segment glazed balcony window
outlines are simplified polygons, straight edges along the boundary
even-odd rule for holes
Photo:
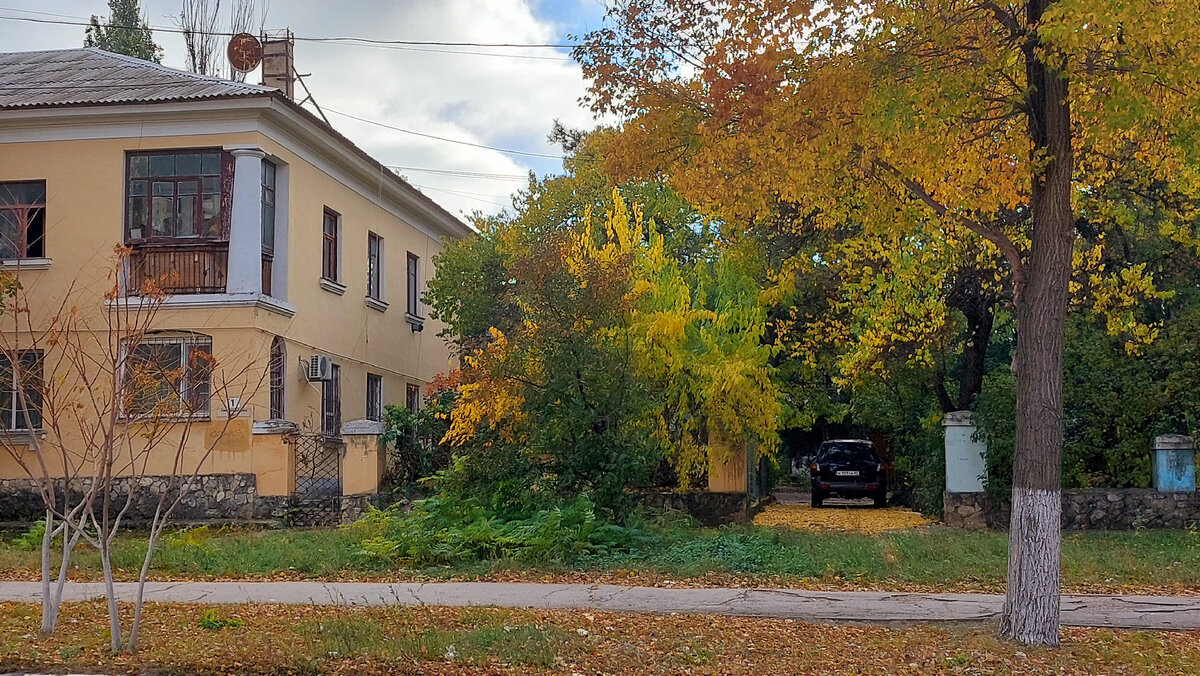
[[[134,152],[127,153],[126,184],[126,242],[132,249],[130,267],[130,293],[137,295],[149,282],[167,293],[224,293],[228,273],[228,239],[232,194],[232,157],[218,149]]]

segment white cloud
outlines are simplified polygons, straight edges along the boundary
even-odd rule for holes
[[[591,128],[595,124],[590,113],[576,103],[586,88],[578,65],[569,60],[564,50],[523,48],[431,47],[408,49],[339,45],[297,41],[295,62],[320,106],[411,130],[497,147],[557,155],[561,150],[544,140],[556,118],[573,127]],[[323,0],[275,0],[270,7],[267,28],[289,27],[298,37],[348,36],[386,40],[431,40],[460,42],[565,43],[567,27],[537,13],[527,0],[363,0],[333,4]],[[517,156],[422,138],[328,114],[335,127],[385,164],[513,175],[561,170],[558,160]],[[517,181],[454,177],[410,170],[405,175],[451,212],[496,211],[508,204],[510,193],[524,184]],[[74,47],[82,44],[83,27],[35,24],[0,20],[0,50],[9,51]],[[15,9],[84,17],[108,12],[104,0],[61,0],[48,7],[44,0],[9,0],[4,5]],[[179,0],[141,0],[152,25],[170,25],[170,17],[178,12]],[[182,68],[184,55],[180,36],[159,32],[155,39],[165,47],[165,64]],[[445,53],[449,51],[487,52],[539,58],[513,58]],[[0,11],[0,15],[54,18],[38,14]]]

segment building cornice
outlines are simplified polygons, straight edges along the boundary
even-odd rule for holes
[[[264,310],[290,318],[296,314],[296,307],[290,303],[262,294],[177,294],[165,296],[157,306],[159,310],[204,309],[251,307]],[[136,296],[128,296],[105,302],[110,306],[127,307],[139,307],[144,300]]]

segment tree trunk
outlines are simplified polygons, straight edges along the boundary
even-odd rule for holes
[[[110,650],[115,654],[122,650],[122,631],[120,623],[119,608],[116,595],[111,558],[111,543],[105,541],[105,537],[102,533],[100,552],[106,595],[107,606],[109,615],[110,633]]]
[[[1067,83],[1060,73],[1042,61],[1041,47],[1032,41],[1024,48],[1029,87],[1029,127],[1033,172],[1032,204],[1033,226],[1031,247],[1022,286],[1016,292],[1018,338],[1017,357],[1017,425],[1013,477],[1008,584],[1000,635],[1026,644],[1057,645],[1059,636],[1061,518],[1062,352],[1074,229],[1070,202],[1073,164]],[[1035,31],[1043,12],[1055,0],[1031,0],[1027,5],[1028,26]]]
[[[53,510],[47,508],[45,514],[45,527],[43,537],[41,553],[42,610],[42,623],[40,631],[42,637],[48,637],[53,633],[56,626],[58,609],[51,598],[51,579],[50,575],[54,528],[56,527]]]
[[[976,399],[981,391],[986,368],[986,358],[994,323],[995,299],[981,290],[969,312],[965,312],[968,330],[968,341],[963,350],[961,371],[959,375],[958,406],[956,410],[972,410]]]

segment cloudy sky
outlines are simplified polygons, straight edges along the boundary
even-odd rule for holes
[[[429,139],[354,120],[335,111],[405,129],[502,149],[557,156],[561,150],[545,141],[555,118],[576,129],[596,125],[590,113],[577,104],[586,87],[578,66],[570,60],[566,49],[461,47],[379,47],[300,41],[295,46],[297,70],[312,74],[305,81],[334,126],[386,165],[400,166],[407,179],[453,213],[495,212],[510,204],[509,195],[524,185],[522,177],[532,170],[540,175],[562,171],[559,159],[495,151]],[[558,44],[602,24],[604,0],[357,0],[332,3],[327,0],[273,0],[268,9],[266,29],[290,28],[297,37],[349,37],[376,39],[487,43]],[[70,22],[108,13],[106,0],[0,0],[0,52],[82,46],[83,26],[20,22],[12,17]],[[172,27],[182,0],[141,0],[150,26]],[[164,50],[164,65],[183,68],[186,62],[181,36],[160,30],[154,36]],[[468,172],[490,176],[452,175],[446,172]],[[258,82],[258,73],[252,73],[247,81]]]

